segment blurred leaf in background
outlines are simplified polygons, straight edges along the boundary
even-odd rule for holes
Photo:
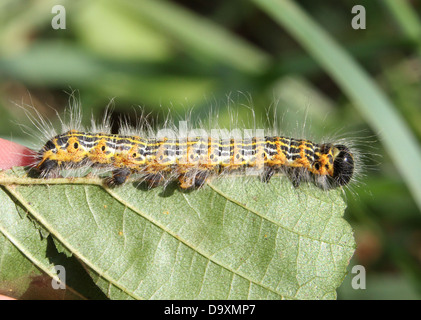
[[[200,119],[209,114],[210,108],[218,113],[221,127],[231,122],[228,109],[238,107],[238,117],[250,117],[250,111],[241,105],[252,106],[258,120],[266,118],[267,109],[276,109],[277,121],[286,132],[293,131],[306,120],[311,126],[311,138],[315,140],[340,132],[359,142],[363,154],[367,155],[365,175],[346,197],[348,205],[346,217],[355,230],[357,251],[350,265],[362,264],[367,270],[367,290],[354,290],[351,286],[352,273],[348,275],[339,291],[339,298],[421,298],[421,245],[420,184],[415,181],[421,172],[419,158],[421,130],[421,1],[370,1],[338,0],[314,1],[261,0],[247,1],[170,1],[156,0],[50,1],[2,0],[0,7],[0,137],[28,144],[28,138],[15,123],[30,124],[23,112],[13,103],[34,105],[46,118],[55,119],[54,109],[61,110],[67,105],[70,91],[77,90],[76,96],[81,100],[85,121],[89,121],[91,113],[100,118],[112,98],[116,114],[135,114],[134,107],[139,105],[155,116],[169,111],[182,115],[190,108],[194,118]],[[51,26],[51,7],[60,3],[66,8],[66,30],[54,30]],[[366,8],[367,29],[359,30],[352,29],[352,7],[357,4]]]

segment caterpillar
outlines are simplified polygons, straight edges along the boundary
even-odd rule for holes
[[[203,187],[210,178],[222,177],[228,174],[257,174],[264,183],[268,183],[274,174],[283,173],[291,180],[294,187],[298,187],[302,181],[313,181],[319,188],[328,189],[346,186],[355,178],[358,154],[344,143],[315,143],[309,140],[292,138],[279,135],[260,135],[239,137],[231,134],[181,134],[177,135],[174,130],[165,130],[165,134],[152,135],[142,130],[134,129],[125,124],[119,134],[111,134],[109,114],[105,116],[102,126],[92,125],[92,130],[84,130],[81,126],[80,110],[76,107],[70,110],[71,123],[67,126],[62,119],[63,133],[58,134],[51,129],[51,122],[45,121],[37,112],[38,118],[31,116],[32,123],[49,137],[42,147],[35,153],[32,168],[36,169],[42,178],[57,178],[62,170],[71,170],[93,168],[103,172],[110,172],[111,176],[104,180],[108,186],[116,186],[126,183],[131,176],[142,182],[146,181],[149,187],[168,184],[173,181],[177,181],[180,188],[185,190]]]

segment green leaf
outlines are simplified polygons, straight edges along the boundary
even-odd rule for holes
[[[41,240],[39,229],[35,228],[33,223],[10,197],[6,192],[0,189],[0,201],[1,205],[0,224],[0,292],[7,295],[14,296],[21,296],[29,287],[31,280],[29,276],[33,277],[42,275],[39,269],[58,280],[53,266],[45,255],[47,242]]]
[[[286,178],[275,176],[267,186],[253,177],[226,178],[211,182],[202,189],[184,193],[171,185],[164,190],[160,187],[150,190],[132,183],[113,189],[104,188],[99,185],[85,185],[83,178],[68,180],[64,179],[44,180],[24,178],[19,172],[17,176],[1,176],[0,182],[31,216],[83,264],[96,284],[107,297],[115,299],[331,299],[336,297],[336,290],[345,276],[348,263],[354,252],[355,246],[352,229],[343,218],[345,206],[340,190],[324,191],[312,185],[303,184],[296,190]]]

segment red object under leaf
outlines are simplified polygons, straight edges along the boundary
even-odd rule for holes
[[[6,170],[11,168],[15,166],[27,166],[33,163],[34,157],[33,159],[34,151],[26,147],[16,143],[0,138],[0,169]]]

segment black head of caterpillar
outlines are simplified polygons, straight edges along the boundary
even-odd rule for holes
[[[354,172],[354,158],[351,152],[346,146],[342,145],[335,145],[333,148],[333,175],[330,179],[334,187],[339,186],[344,186],[348,184],[351,180],[353,176]]]
[[[288,157],[292,162],[286,168],[286,173],[295,187],[299,186],[302,181],[313,181],[319,187],[326,190],[346,186],[352,182],[355,178],[355,174],[354,155],[350,148],[342,144],[333,144],[329,143],[321,144],[315,144],[307,140],[298,140],[290,139],[294,148],[290,149]],[[269,168],[269,177],[274,173],[273,169]],[[294,150],[295,154],[290,151]],[[268,181],[268,178],[263,181]]]

